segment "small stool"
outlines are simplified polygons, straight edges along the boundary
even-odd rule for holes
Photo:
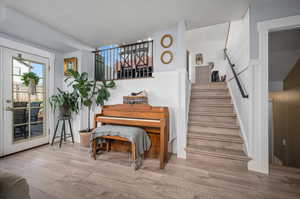
[[[72,128],[71,121],[70,122],[71,118],[69,117],[60,117],[57,122],[54,134],[52,140],[51,145],[53,145],[55,138],[60,138],[59,148],[60,146],[61,148],[61,146],[63,138],[65,143],[67,139],[68,138],[72,137],[72,142],[74,145],[74,140]],[[58,128],[60,121],[63,121],[63,125],[61,131],[61,135],[56,136]],[[68,121],[70,130],[70,134],[67,135],[66,132],[66,126],[65,122]]]

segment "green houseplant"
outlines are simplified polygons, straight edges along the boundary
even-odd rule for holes
[[[109,89],[114,88],[115,86],[115,82],[113,81],[92,81],[88,79],[88,73],[85,72],[81,73],[72,70],[68,70],[69,75],[70,76],[65,79],[65,82],[69,82],[68,86],[72,86],[74,90],[74,92],[76,92],[79,97],[79,99],[81,106],[85,106],[88,110],[88,118],[87,116],[88,128],[86,129],[80,130],[80,134],[81,144],[84,146],[89,146],[89,140],[91,131],[90,122],[90,117],[92,105],[95,103],[98,105],[104,105],[105,101],[109,100],[110,94]]]
[[[36,92],[36,85],[39,83],[40,77],[35,74],[37,73],[31,72],[27,72],[29,73],[25,73],[21,76],[21,80],[25,86],[30,87],[30,90],[31,94],[35,94]]]
[[[80,108],[78,100],[78,96],[76,92],[71,92],[73,93],[63,91],[58,88],[57,87],[58,93],[56,94],[51,96],[49,100],[49,101],[51,108],[55,111],[57,108],[59,111],[59,117],[70,117],[73,112],[78,113],[78,112]]]

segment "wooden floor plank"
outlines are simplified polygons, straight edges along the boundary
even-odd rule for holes
[[[164,171],[158,168],[156,159],[147,159],[143,161],[142,168],[135,172],[130,165],[130,153],[125,153],[111,152],[98,155],[97,160],[91,158],[87,149],[82,148],[78,145],[66,144],[60,149],[55,146],[45,146],[37,148],[0,159],[0,169],[6,171],[15,173],[24,176],[30,184],[32,199],[71,199],[116,198],[133,199],[137,198],[156,199],[166,198],[175,199],[179,198],[196,199],[214,199],[225,198],[232,199],[236,198],[240,199],[255,198],[292,198],[300,198],[300,170],[278,167],[271,167],[271,171],[270,175],[264,175],[253,172],[246,171],[237,167],[228,168],[219,164],[215,164],[208,162],[182,160],[172,156]]]

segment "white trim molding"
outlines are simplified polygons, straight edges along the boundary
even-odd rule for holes
[[[17,42],[4,38],[0,37],[0,70],[1,74],[0,75],[2,81],[3,79],[3,56],[3,49],[5,48],[14,50],[28,54],[40,57],[45,58],[48,60],[49,72],[49,77],[48,84],[49,82],[48,93],[47,98],[54,93],[55,88],[54,87],[54,70],[55,54],[44,50],[27,45]],[[3,119],[3,109],[4,111],[3,105],[4,107],[3,100],[4,100],[2,97],[4,93],[4,89],[0,87],[0,95],[1,93],[0,102],[0,106],[1,110],[0,111],[1,115],[0,116],[0,156],[3,155],[4,150],[3,145],[5,144],[1,143],[1,141],[2,140],[1,136],[3,136],[1,133],[4,132],[3,125],[4,120]],[[53,129],[55,117],[54,119],[54,114],[50,112],[49,108],[47,114],[48,115],[49,115],[47,123],[48,123],[47,127],[50,131],[50,135],[54,133],[54,129]]]
[[[248,139],[246,135],[246,131],[244,125],[244,124],[241,119],[241,116],[239,108],[237,107],[237,103],[232,90],[232,87],[229,82],[231,81],[235,81],[235,79],[231,79],[227,81],[226,82],[227,85],[231,98],[234,108],[234,109],[236,113],[240,128],[241,136],[243,137],[244,145],[244,151],[248,156],[249,154],[249,144]]]
[[[177,132],[177,157],[179,158],[186,159],[187,133],[187,120],[186,122],[187,117],[186,114],[188,113],[187,106],[187,97],[186,99],[187,91],[187,72],[183,69],[177,69],[179,82],[178,80],[178,103],[179,107],[178,109],[177,126],[176,124]]]
[[[253,129],[252,129],[250,142],[251,148],[251,152],[253,160],[248,165],[250,170],[258,171],[259,172],[269,174],[269,161],[268,138],[268,63],[268,56],[269,32],[291,29],[295,28],[300,27],[300,15],[294,16],[281,18],[259,22],[257,27],[259,34],[259,59],[257,67],[254,67],[253,80],[253,96],[252,101],[253,111],[252,124]]]
[[[3,126],[4,118],[3,120],[4,114],[3,97],[4,90],[3,86],[0,86],[0,155],[1,157],[4,153],[4,141],[3,136],[4,130]],[[0,47],[0,80],[3,80],[4,76],[3,78],[3,48]],[[2,85],[2,82],[1,83]]]

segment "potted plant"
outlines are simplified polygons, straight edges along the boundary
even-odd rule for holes
[[[76,92],[71,92],[73,93],[63,91],[58,88],[57,87],[58,93],[56,94],[51,96],[49,100],[49,101],[51,108],[55,111],[57,108],[59,111],[59,117],[70,117],[73,112],[78,113],[79,109],[80,109],[78,100],[78,96]]]
[[[80,130],[80,141],[82,146],[89,147],[89,142],[91,133],[90,120],[91,109],[93,104],[95,103],[98,105],[104,105],[104,102],[108,100],[110,96],[110,94],[109,89],[115,87],[115,82],[113,81],[102,81],[100,82],[88,80],[88,73],[85,72],[81,73],[72,70],[68,70],[69,76],[65,80],[66,83],[69,79],[70,81],[68,85],[68,86],[72,86],[74,90],[77,94],[79,96],[79,100],[81,105],[87,107],[88,111],[88,118],[87,116],[88,128],[86,129]]]
[[[33,96],[36,92],[36,85],[39,83],[40,77],[38,76],[33,72],[27,72],[29,73],[24,73],[21,78],[22,81],[24,85],[28,87],[29,85],[30,89],[30,92]]]

